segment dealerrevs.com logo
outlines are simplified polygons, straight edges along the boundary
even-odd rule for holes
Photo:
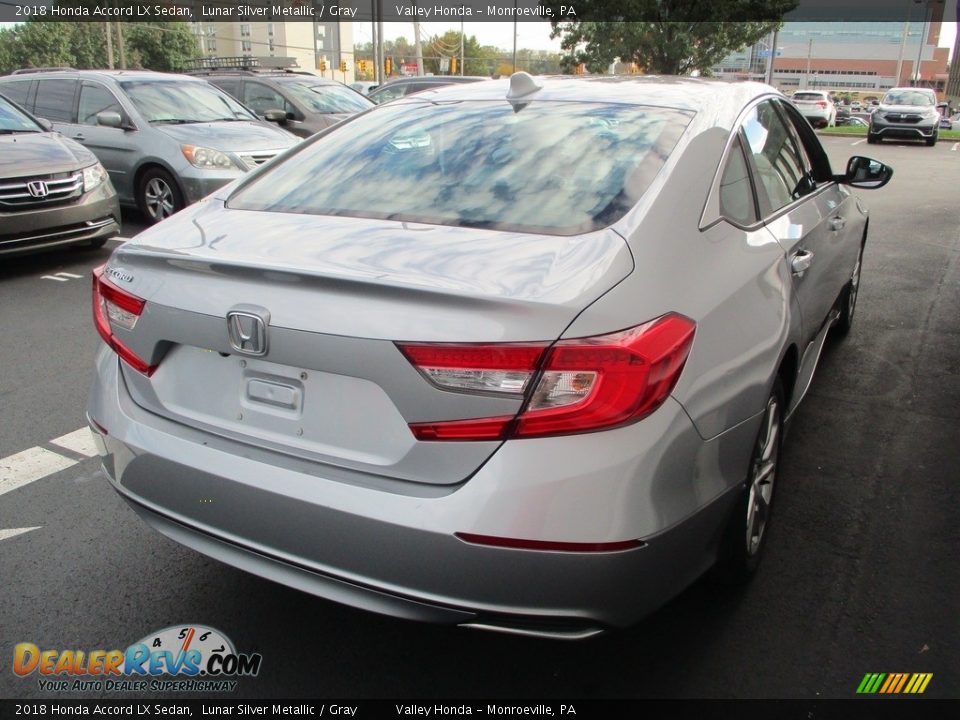
[[[122,650],[102,650],[43,649],[32,643],[18,643],[14,649],[13,671],[17,676],[26,677],[37,674],[40,691],[111,691],[122,692],[141,691],[228,692],[236,689],[239,677],[255,677],[260,671],[262,656],[257,653],[246,654],[237,652],[231,640],[218,630],[197,624],[169,627],[151,634]]]

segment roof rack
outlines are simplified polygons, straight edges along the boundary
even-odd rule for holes
[[[270,74],[300,74],[309,75],[313,73],[300,69],[296,59],[292,57],[277,57],[263,58],[248,56],[236,57],[205,57],[197,58],[187,61],[184,69],[191,74],[197,75],[228,72],[251,75]]]
[[[30,74],[47,72],[70,71],[75,71],[75,68],[67,66],[61,67],[50,67],[28,68],[23,68],[12,71],[12,75]]]

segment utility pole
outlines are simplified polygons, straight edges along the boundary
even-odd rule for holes
[[[419,22],[414,22],[415,51],[416,55],[417,75],[421,77],[424,73],[423,68],[423,59],[421,42],[420,27]]]
[[[464,67],[465,63],[464,50],[465,45],[464,42],[464,23],[465,22],[461,21],[460,48],[460,75],[463,76],[464,74]]]
[[[809,41],[807,62],[805,78],[805,89],[809,89],[809,79],[811,68],[811,61],[813,40],[812,37]]]
[[[126,65],[125,48],[122,29],[123,23],[118,21],[116,24],[119,55],[119,59],[120,69],[126,70],[127,66]]]
[[[371,27],[372,49],[374,68],[374,79],[378,84],[382,83],[382,57],[380,56],[378,44],[376,19],[377,7],[377,0],[371,0]]]
[[[766,83],[769,85],[773,85],[774,68],[776,56],[776,48],[778,40],[778,29],[775,29],[772,33],[772,37],[769,54],[766,76]]]
[[[513,34],[513,49],[512,72],[516,72],[517,58],[517,0],[514,0],[514,11]]]
[[[105,28],[108,69],[114,69],[114,61],[113,50],[111,21],[104,22]]]

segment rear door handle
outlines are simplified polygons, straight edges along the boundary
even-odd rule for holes
[[[791,264],[792,273],[798,277],[802,277],[805,272],[811,267],[814,256],[814,253],[804,250],[800,250],[792,257]]]
[[[85,136],[81,133],[79,133],[75,135],[74,134],[73,139],[80,141],[81,141],[85,140]]]
[[[829,226],[832,231],[837,231],[841,230],[845,226],[846,220],[840,216],[830,218],[829,222]]]

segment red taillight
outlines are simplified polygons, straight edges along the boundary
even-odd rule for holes
[[[496,547],[544,551],[571,552],[618,552],[643,547],[645,543],[639,540],[633,540],[606,542],[570,542],[533,540],[457,532],[454,536],[468,543]]]
[[[818,101],[817,104],[820,108],[827,108],[828,105],[826,101]]]
[[[129,331],[134,328],[145,306],[145,301],[122,290],[111,283],[104,276],[104,266],[93,269],[93,291],[92,298],[94,323],[99,333],[106,343],[128,364],[136,370],[148,376],[152,375],[156,368],[143,360],[127,347],[115,336],[112,323]]]
[[[665,401],[679,377],[692,343],[696,323],[682,316],[671,313],[639,326],[604,336],[560,341],[544,353],[540,345],[428,346],[400,346],[405,355],[427,377],[442,387],[463,392],[523,395],[528,401],[518,416],[432,422],[410,424],[411,430],[419,440],[499,440],[511,437],[538,437],[588,432],[633,422],[653,412]],[[527,390],[534,377],[537,385]]]

